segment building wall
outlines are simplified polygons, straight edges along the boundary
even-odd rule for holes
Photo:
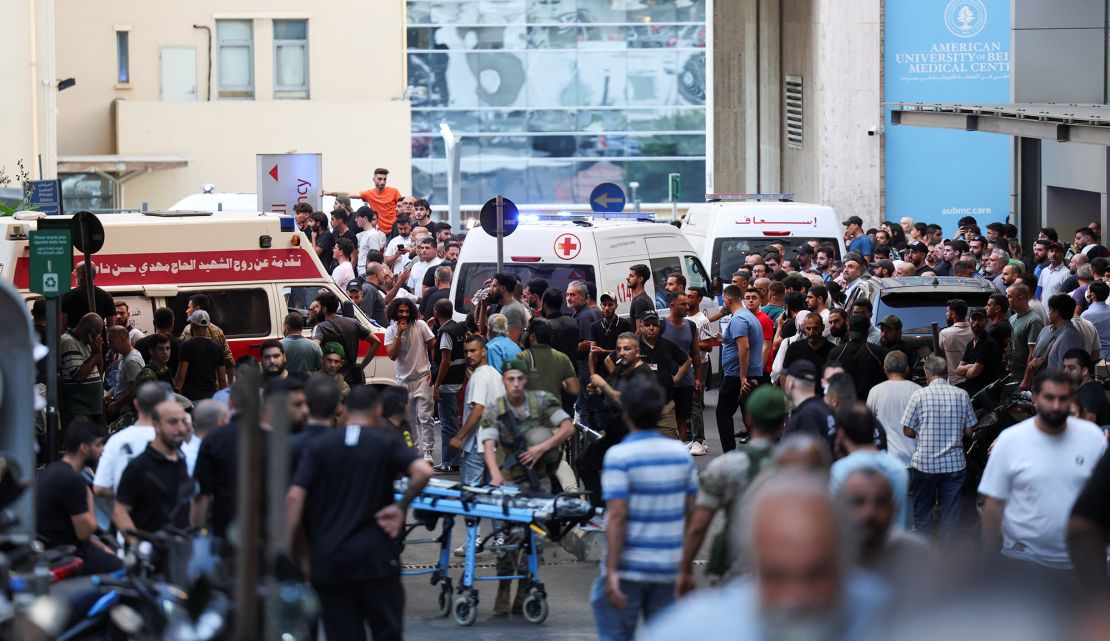
[[[59,96],[59,154],[167,154],[188,156],[190,167],[143,175],[126,184],[124,207],[166,206],[210,181],[221,191],[255,191],[254,154],[290,151],[323,152],[326,188],[353,190],[369,187],[374,166],[390,167],[392,184],[407,192],[410,185],[410,153],[407,136],[409,121],[405,93],[404,3],[399,0],[372,2],[336,0],[321,5],[283,0],[238,2],[234,7],[212,0],[151,2],[128,0],[78,2],[71,0],[59,8],[57,23],[58,77],[75,77],[78,85]],[[253,20],[254,99],[219,99],[217,90],[218,68],[214,61],[209,82],[209,47],[205,25],[214,38],[218,19]],[[274,58],[272,21],[276,19],[308,19],[309,100],[274,99]],[[197,100],[193,102],[161,102],[160,48],[189,46],[197,51]],[[131,83],[117,85],[116,29],[129,29]],[[212,58],[219,57],[213,40]]]
[[[35,3],[31,0],[11,0],[0,3],[0,24],[6,25],[4,54],[0,56],[0,78],[5,78],[6,95],[0,102],[0,168],[13,177],[17,169],[17,161],[22,161],[26,167],[38,177],[34,169],[39,148],[36,136],[36,94],[38,90],[35,69]]]
[[[801,150],[788,148],[782,131],[782,191],[796,194],[798,200],[816,202],[834,207],[842,218],[858,214],[868,226],[877,225],[881,218],[881,135],[869,136],[867,130],[880,128],[882,120],[881,97],[881,17],[879,0],[857,0],[848,4],[831,0],[782,0],[782,75],[801,76],[803,84],[804,121],[804,141]]]

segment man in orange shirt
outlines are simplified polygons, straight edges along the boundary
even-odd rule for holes
[[[397,214],[397,203],[402,197],[398,190],[386,185],[389,172],[386,168],[376,168],[373,175],[374,187],[358,193],[338,192],[323,192],[324,195],[356,197],[360,198],[372,208],[378,214],[378,224],[380,231],[388,235],[392,232],[392,228]]]

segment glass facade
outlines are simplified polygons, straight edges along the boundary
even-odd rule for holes
[[[668,172],[683,174],[683,201],[699,201],[703,194],[706,140],[706,0],[407,0],[409,97],[412,107],[413,190],[438,205],[447,203],[447,165],[439,124],[446,121],[462,139],[462,203],[478,205],[499,192],[521,204],[585,203],[592,188],[603,181],[618,182],[628,191],[628,182],[640,182],[639,197],[644,202],[666,201]]]

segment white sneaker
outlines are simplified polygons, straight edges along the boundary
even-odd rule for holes
[[[698,442],[694,442],[690,448],[691,455],[696,456],[703,456],[709,453],[709,449],[704,443]]]
[[[434,464],[434,460],[433,456],[429,453],[424,453],[423,457],[426,462],[430,464]]]

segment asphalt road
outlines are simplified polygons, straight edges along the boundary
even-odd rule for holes
[[[597,639],[589,597],[591,585],[598,574],[597,563],[580,562],[556,545],[547,544],[544,548],[544,563],[539,570],[548,594],[549,616],[543,624],[530,624],[521,616],[495,617],[492,610],[497,588],[496,582],[484,582],[477,584],[480,591],[477,621],[469,627],[460,627],[452,616],[442,617],[437,613],[439,586],[431,586],[427,576],[410,576],[403,578],[406,591],[405,638],[414,641],[442,641],[446,638],[463,639],[479,639],[491,641],[527,638],[531,641],[573,641]],[[714,415],[717,395],[715,390],[706,394],[705,429],[710,455],[695,458],[700,470],[721,451]],[[427,568],[436,562],[439,548],[435,545],[407,545],[401,561],[408,570]],[[478,558],[478,576],[493,574],[493,556],[488,553]],[[452,557],[451,579],[457,585],[462,573],[462,558]],[[452,546],[456,547],[463,542],[464,528],[461,522],[457,522],[453,534]],[[429,539],[438,536],[438,530],[431,532],[419,527],[409,539]]]

